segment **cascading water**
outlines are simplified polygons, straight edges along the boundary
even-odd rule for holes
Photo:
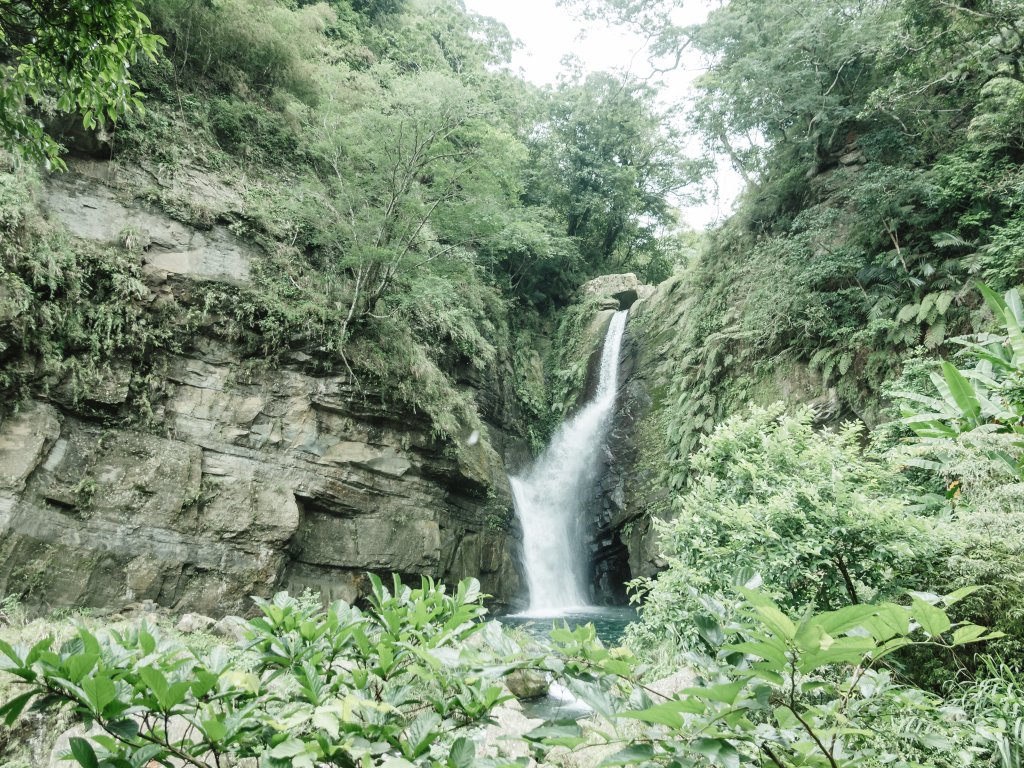
[[[546,450],[525,474],[510,479],[516,510],[523,532],[524,566],[530,593],[529,614],[536,616],[556,616],[585,611],[590,607],[586,589],[588,560],[584,545],[584,505],[596,480],[617,394],[619,360],[628,311],[619,311],[613,317],[604,340],[597,390],[593,398],[574,416],[560,425]]]

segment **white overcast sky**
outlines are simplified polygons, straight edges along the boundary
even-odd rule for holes
[[[566,9],[558,7],[555,0],[463,0],[470,11],[497,19],[506,25],[513,36],[521,41],[522,46],[513,57],[513,64],[529,80],[539,85],[554,84],[563,68],[562,58],[571,54],[580,60],[585,71],[626,70],[643,77],[650,72],[644,39],[628,30],[612,28],[602,23],[588,23],[575,18]],[[741,185],[735,172],[723,166],[716,181],[720,192],[717,200],[683,209],[683,219],[693,228],[700,228],[728,214]],[[665,78],[663,96],[666,103],[678,103],[686,99],[693,79],[702,72],[700,59],[693,57],[683,61],[681,68]],[[703,19],[712,3],[707,0],[693,0],[677,11],[677,23],[698,23]],[[697,142],[689,142],[688,149],[692,154],[700,151]]]

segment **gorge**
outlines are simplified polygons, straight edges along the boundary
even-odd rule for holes
[[[599,768],[793,768],[1021,768],[1024,752],[1024,0],[726,0],[701,4],[664,0],[541,0],[584,24],[606,24],[644,41],[625,71],[596,71],[570,56],[549,80],[530,82],[514,63],[518,43],[503,24],[456,0],[10,0],[0,3],[0,768],[150,768]],[[745,185],[730,213],[699,232],[687,227],[727,163]],[[549,711],[520,704],[549,690],[566,693]],[[666,84],[699,69],[682,96]]]

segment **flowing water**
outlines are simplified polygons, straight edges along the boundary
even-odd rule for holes
[[[561,617],[574,614],[593,614],[588,585],[589,557],[585,546],[586,504],[597,481],[618,389],[618,366],[628,311],[619,311],[613,317],[604,340],[598,385],[593,398],[559,427],[546,450],[525,474],[510,479],[517,513],[523,532],[524,568],[529,588],[529,610],[522,615],[536,617]]]

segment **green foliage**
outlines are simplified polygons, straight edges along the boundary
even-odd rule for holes
[[[949,766],[995,754],[1014,754],[1012,718],[1018,718],[1019,687],[1006,669],[960,689],[962,705],[899,683],[893,656],[910,648],[945,654],[995,636],[979,625],[951,620],[946,609],[972,594],[969,588],[946,596],[912,593],[908,604],[879,603],[793,617],[757,589],[739,588],[742,598],[701,621],[706,653],[690,657],[698,677],[679,692],[659,693],[641,681],[648,669],[626,648],[605,648],[592,625],[554,628],[549,641],[524,650],[498,623],[484,623],[478,583],[467,579],[452,594],[426,580],[416,589],[396,581],[390,591],[373,575],[365,611],[337,602],[325,610],[312,601],[279,594],[272,600],[257,600],[262,615],[248,623],[247,639],[235,647],[189,648],[146,625],[95,634],[82,625],[60,646],[50,636],[23,646],[0,642],[0,663],[15,685],[0,707],[0,715],[10,725],[25,713],[69,706],[85,722],[101,725],[100,734],[72,738],[68,757],[82,766],[136,766],[165,761],[208,768],[250,757],[265,765],[365,765],[500,768],[525,765],[527,760],[479,757],[471,735],[505,698],[499,678],[515,669],[530,668],[550,674],[593,710],[594,727],[584,731],[575,720],[549,720],[521,737],[536,759],[547,762],[561,752],[605,755],[600,765],[676,766],[681,764],[731,766],[762,760],[777,765],[851,766],[874,760],[898,766]]]
[[[71,756],[79,765],[118,768],[174,761],[200,768],[252,756],[266,766],[361,765],[381,763],[459,768],[477,765],[474,745],[459,733],[487,721],[490,711],[506,698],[497,681],[515,662],[495,663],[515,650],[495,626],[484,623],[478,582],[464,580],[452,594],[426,580],[417,589],[404,586],[396,579],[391,591],[371,575],[372,591],[365,611],[337,602],[325,610],[282,593],[269,601],[257,600],[262,616],[249,622],[247,641],[236,648],[198,652],[162,636],[144,623],[133,631],[95,634],[81,626],[76,636],[56,648],[51,637],[23,649],[0,643],[5,671],[21,680],[23,692],[6,702],[0,712],[9,726],[28,708],[41,709],[70,705],[82,719],[100,725],[103,734],[71,740]]]
[[[593,296],[570,306],[561,314],[547,366],[548,388],[550,395],[550,411],[558,419],[564,417],[586,393],[584,389],[591,360],[591,353],[599,344],[602,337],[595,319],[602,316],[598,313],[599,303]]]
[[[975,685],[964,685],[959,688],[960,698],[959,705],[969,713],[977,728],[977,742],[990,750],[992,763],[1000,768],[1018,768],[1024,759],[1024,685],[1019,675],[1013,667],[990,657],[985,657],[985,676]]]
[[[1004,653],[1016,653],[1024,639],[1024,597],[1016,564],[1024,551],[1024,539],[1019,532],[1024,513],[1021,490],[1024,479],[1024,445],[1021,440],[1022,426],[1021,366],[1024,338],[1021,334],[1022,309],[1019,292],[1015,289],[1000,297],[982,284],[981,289],[1001,329],[998,333],[984,333],[972,338],[955,339],[964,349],[964,358],[975,366],[960,368],[947,361],[914,391],[896,391],[893,396],[902,403],[902,422],[912,432],[912,439],[892,452],[896,460],[924,471],[940,480],[952,510],[950,551],[943,574],[949,585],[977,584],[987,587],[965,604],[974,616],[990,621],[1008,636],[998,644]]]
[[[943,469],[943,447],[959,436],[976,430],[1013,436],[1024,435],[1024,306],[1018,289],[1009,290],[1002,298],[982,283],[980,289],[1003,329],[999,334],[980,334],[977,340],[957,339],[975,363],[974,369],[961,370],[949,362],[942,362],[942,375],[932,374],[931,380],[938,397],[909,392],[894,393],[903,401],[903,420],[935,455],[934,461],[917,462],[929,469]],[[1002,461],[1024,482],[1024,440],[1012,437],[1002,449],[991,456]]]
[[[285,96],[305,101],[315,101],[318,93],[314,63],[319,46],[309,44],[323,34],[337,18],[325,3],[294,9],[273,0],[231,0],[221,3],[199,3],[188,0],[149,0],[145,6],[155,26],[167,38],[168,52],[180,75],[207,80],[219,89],[242,96]]]
[[[828,766],[834,768],[868,764],[954,766],[991,754],[991,745],[976,742],[974,726],[955,703],[900,683],[893,655],[912,647],[946,655],[998,634],[968,622],[954,622],[945,611],[971,593],[967,589],[944,597],[914,593],[906,605],[889,602],[851,606],[821,613],[789,614],[760,591],[741,587],[742,601],[731,598],[722,615],[707,615],[701,626],[708,653],[689,657],[697,666],[699,679],[677,693],[665,694],[634,682],[641,668],[627,652],[595,650],[585,628],[552,632],[555,648],[571,660],[562,663],[574,693],[588,703],[602,723],[588,742],[574,723],[549,723],[526,735],[542,755],[555,746],[615,745],[598,765],[661,766],[698,765],[733,767],[744,764]],[[1002,735],[1007,729],[994,726],[988,735]],[[996,708],[981,707],[989,718]]]
[[[651,583],[641,583],[643,621],[630,630],[633,642],[649,648],[665,641],[692,644],[697,639],[707,600],[723,600],[732,590],[737,569],[764,574],[765,590],[790,612],[814,608],[834,609],[896,595],[926,582],[939,545],[933,522],[908,512],[910,500],[898,474],[879,461],[863,455],[859,445],[860,431],[852,426],[839,433],[814,432],[808,411],[786,417],[780,405],[769,409],[753,408],[718,425],[693,459],[691,486],[673,501],[670,520],[659,524],[659,549],[670,566]]]
[[[0,173],[0,388],[7,409],[32,391],[41,391],[72,402],[86,400],[109,379],[114,368],[131,375],[131,392],[136,406],[144,413],[149,394],[145,379],[154,350],[175,348],[188,337],[190,320],[186,313],[173,320],[169,309],[148,309],[143,302],[150,294],[143,281],[138,258],[133,253],[74,241],[41,221],[32,203],[33,178],[24,172]]]
[[[155,37],[138,35],[129,22],[149,23],[126,2],[110,6],[112,15],[132,13],[117,48],[139,85],[124,81],[132,99],[144,91],[151,109],[128,116],[109,143],[118,159],[153,171],[158,185],[139,194],[186,223],[208,228],[219,216],[235,233],[263,245],[267,257],[256,261],[251,289],[204,283],[181,298],[186,326],[201,316],[205,330],[238,341],[246,355],[273,363],[300,351],[315,371],[346,372],[358,392],[380,391],[426,415],[434,432],[449,439],[480,426],[476,406],[460,379],[497,382],[515,354],[509,328],[537,324],[536,313],[551,313],[568,302],[580,281],[602,267],[585,261],[580,244],[597,240],[567,225],[567,211],[582,173],[546,180],[532,167],[540,156],[567,155],[600,146],[607,185],[587,191],[586,206],[613,212],[601,226],[619,243],[612,250],[658,277],[670,270],[675,246],[659,242],[669,219],[666,195],[676,187],[675,154],[661,129],[652,89],[633,82],[621,98],[611,98],[615,78],[601,77],[544,95],[508,71],[514,41],[501,24],[468,12],[457,2],[325,2],[148,0],[142,6],[166,44],[166,57],[136,57],[139,51],[154,53]],[[548,430],[547,394],[510,386],[510,396],[527,398],[509,410],[546,423],[510,425],[536,440]],[[202,199],[181,199],[175,179],[207,174],[240,202],[207,208]],[[133,366],[163,344],[138,323]],[[586,146],[571,148],[573,112],[585,106]],[[25,324],[46,325],[33,314],[47,310],[47,298],[39,291]],[[23,20],[31,3],[16,3],[11,13]],[[17,385],[23,393],[31,377],[47,377],[36,370]],[[57,350],[46,365],[63,365]],[[561,137],[541,146],[541,134]]]
[[[678,139],[655,103],[655,89],[640,82],[600,73],[572,82],[563,82],[550,98],[549,114],[532,142],[531,175],[526,191],[527,200],[555,208],[565,221],[566,234],[578,243],[586,278],[604,272],[653,269],[649,278],[663,276],[665,269],[659,265],[665,258],[659,236],[674,223],[668,198],[697,177],[687,173],[677,148]]]
[[[86,131],[116,120],[125,113],[142,110],[141,94],[130,76],[130,67],[142,57],[154,58],[163,43],[162,38],[148,33],[149,21],[133,0],[113,0],[98,4],[82,0],[54,4],[17,0],[0,6],[0,139],[5,147],[26,158],[61,168],[60,145],[46,133],[43,117],[56,114],[80,116]]]
[[[748,184],[734,217],[714,235],[684,284],[687,308],[664,345],[669,478],[685,478],[687,458],[715,423],[748,401],[777,368],[808,365],[847,409],[872,418],[882,409],[880,392],[900,371],[902,359],[919,346],[942,353],[951,339],[975,329],[973,285],[979,275],[1003,292],[1021,282],[1020,221],[1022,179],[1021,102],[1024,53],[1017,0],[935,4],[919,0],[891,3],[789,0],[773,6],[746,0],[716,6],[703,23],[681,27],[670,3],[659,0],[615,0],[586,4],[566,1],[583,12],[634,26],[653,39],[652,52],[670,69],[688,48],[701,51],[710,65],[687,116],[709,149],[730,160]]]

